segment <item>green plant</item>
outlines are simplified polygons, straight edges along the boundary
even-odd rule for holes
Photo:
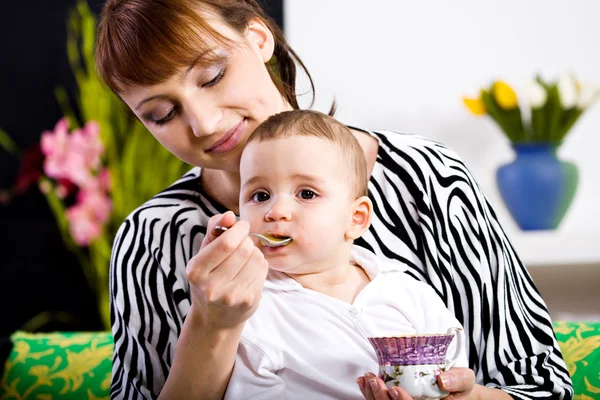
[[[598,97],[600,92],[596,86],[592,84],[583,85],[570,76],[566,75],[553,82],[544,81],[539,75],[527,84],[528,110],[520,107],[516,93],[507,83],[499,80],[495,81],[487,88],[481,90],[479,96],[475,98],[464,97],[463,102],[472,113],[477,116],[488,115],[496,122],[512,143],[548,143],[556,145],[560,144],[583,112],[591,106]],[[527,111],[531,119],[525,120],[522,116],[522,111]]]
[[[76,104],[79,114],[75,114],[74,107],[69,102],[65,89],[61,87],[56,88],[55,95],[66,117],[57,124],[54,131],[45,132],[42,136],[41,148],[44,153],[44,171],[39,181],[39,186],[49,202],[65,244],[78,258],[91,289],[95,294],[104,326],[108,328],[110,323],[108,274],[112,243],[121,224],[133,210],[183,175],[191,167],[172,155],[155,140],[142,124],[115,95],[102,84],[96,72],[94,54],[96,20],[85,1],[79,1],[69,13],[67,28],[67,56],[78,87]],[[88,165],[89,157],[80,156],[78,160],[86,160],[74,169],[75,164],[61,165],[68,157],[77,156],[75,148],[84,153],[92,149],[99,162]],[[0,133],[0,143],[13,153],[17,151],[13,141],[5,134]],[[100,219],[89,214],[99,211],[93,207],[102,204],[103,215]],[[82,193],[96,202],[91,206],[84,207]]]

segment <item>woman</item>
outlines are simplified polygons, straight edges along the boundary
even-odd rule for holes
[[[270,115],[298,107],[295,95],[295,56],[278,28],[267,18],[254,0],[107,0],[98,28],[97,61],[102,78],[124,101],[161,144],[182,160],[198,167],[136,210],[123,224],[114,243],[110,278],[115,346],[111,397],[121,398],[172,398],[221,399],[227,385],[244,323],[257,307],[268,265],[248,237],[248,224],[235,218],[238,207],[240,152],[253,129]],[[549,316],[542,299],[503,232],[489,204],[459,158],[447,148],[423,138],[389,132],[352,131],[365,151],[371,175],[369,189],[375,212],[371,229],[358,243],[383,257],[405,263],[413,276],[431,285],[463,324],[469,336],[469,369],[453,369],[440,376],[440,384],[456,398],[572,398],[570,379],[553,334]],[[388,398],[380,380],[368,375],[357,380],[366,398]],[[217,223],[231,228],[217,238],[213,229]],[[389,395],[404,396],[404,392],[394,389]]]

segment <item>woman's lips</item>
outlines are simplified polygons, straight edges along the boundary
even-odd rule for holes
[[[228,152],[234,148],[240,141],[243,131],[245,119],[244,119],[235,126],[227,132],[224,137],[212,146],[208,151],[215,153],[224,153]]]

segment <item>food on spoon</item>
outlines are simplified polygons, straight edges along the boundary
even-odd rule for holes
[[[262,235],[271,240],[275,242],[282,242],[287,240],[290,239],[289,242],[292,242],[291,237],[287,236],[278,235],[270,233],[265,233]]]

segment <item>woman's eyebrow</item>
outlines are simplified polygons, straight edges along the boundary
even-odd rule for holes
[[[168,99],[168,96],[163,94],[159,94],[161,95],[157,95],[149,97],[143,100],[137,105],[135,109],[136,111],[144,104],[152,100],[157,99]]]
[[[214,49],[208,49],[203,51],[200,55],[193,60],[190,65],[186,70],[183,75],[184,77],[189,74],[191,70],[193,70],[196,65],[200,63],[207,55],[212,54],[216,56],[210,61],[217,62],[227,58],[225,54],[215,54]],[[145,99],[140,102],[134,109],[137,110],[144,104],[149,101],[156,99],[168,99],[168,95],[156,95]]]
[[[184,77],[188,75],[191,70],[204,58],[207,54],[212,53],[212,50],[207,50],[203,52],[195,59],[194,59],[183,75]]]
[[[187,76],[197,65],[202,62],[204,58],[209,58],[207,61],[210,63],[214,63],[221,62],[227,58],[227,54],[214,48],[203,50],[203,52],[191,62],[189,67],[186,70],[183,75],[183,77]]]

